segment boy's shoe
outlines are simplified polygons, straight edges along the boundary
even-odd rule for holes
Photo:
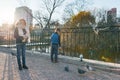
[[[58,63],[58,59],[57,61],[56,59],[54,63]]]
[[[28,69],[28,67],[27,66],[23,66],[24,69]]]
[[[22,70],[22,68],[23,67],[19,66],[19,70]]]

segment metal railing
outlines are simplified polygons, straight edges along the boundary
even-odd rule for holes
[[[103,30],[98,32],[98,33],[91,28],[86,28],[85,26],[85,28],[69,29],[63,29],[63,31],[61,35],[62,39],[61,41],[63,49],[62,53],[64,54],[62,55],[66,55],[79,57],[80,54],[83,54],[85,58],[97,60],[100,60],[110,62],[119,62],[120,60],[120,54],[119,56],[120,50],[120,30],[118,28],[114,29]]]
[[[120,59],[120,54],[119,56],[120,50],[120,30],[118,28],[112,29],[102,30],[98,32],[94,31],[92,28],[88,27],[83,27],[85,28],[61,28],[61,45],[62,49],[59,51],[61,55],[63,55],[79,57],[80,54],[83,54],[84,58],[92,59],[96,60],[100,60],[104,61],[111,62],[119,63]],[[28,43],[27,45],[27,49],[29,50],[33,50],[46,53],[50,53],[50,37],[54,30],[55,29],[44,29],[41,34],[41,29],[31,30],[31,43]],[[6,40],[3,39],[5,38],[1,38],[0,44],[2,45],[6,45],[11,48],[15,47],[15,39],[14,39],[10,36],[13,35],[13,32],[9,32],[5,35],[9,38]]]

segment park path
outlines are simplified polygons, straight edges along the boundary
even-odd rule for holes
[[[23,69],[22,71],[19,71],[17,66],[16,57],[15,55],[11,55],[11,53],[2,51],[0,51],[0,80],[120,80],[120,74],[113,73],[109,71],[102,69],[95,68],[95,70],[87,70],[85,64],[84,66],[82,62],[80,65],[80,62],[75,62],[71,60],[61,59],[60,58],[58,63],[53,63],[50,61],[50,57],[43,54],[35,54],[31,52],[26,54],[26,58],[27,64],[29,68],[28,70]],[[83,74],[78,73],[78,68],[87,71]],[[69,72],[67,72],[63,69],[67,66],[69,66]]]

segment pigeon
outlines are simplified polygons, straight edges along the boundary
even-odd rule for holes
[[[66,72],[69,72],[69,66],[65,66],[64,69]]]
[[[79,57],[81,62],[83,61],[83,55],[81,53]]]
[[[78,68],[78,73],[80,74],[84,74],[86,71]]]
[[[93,71],[93,69],[90,65],[86,65],[87,70]]]

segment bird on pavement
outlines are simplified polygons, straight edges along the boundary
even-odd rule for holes
[[[78,73],[83,74],[86,72],[86,71],[79,68],[78,69]]]
[[[65,66],[64,69],[66,72],[69,72],[69,66]]]

